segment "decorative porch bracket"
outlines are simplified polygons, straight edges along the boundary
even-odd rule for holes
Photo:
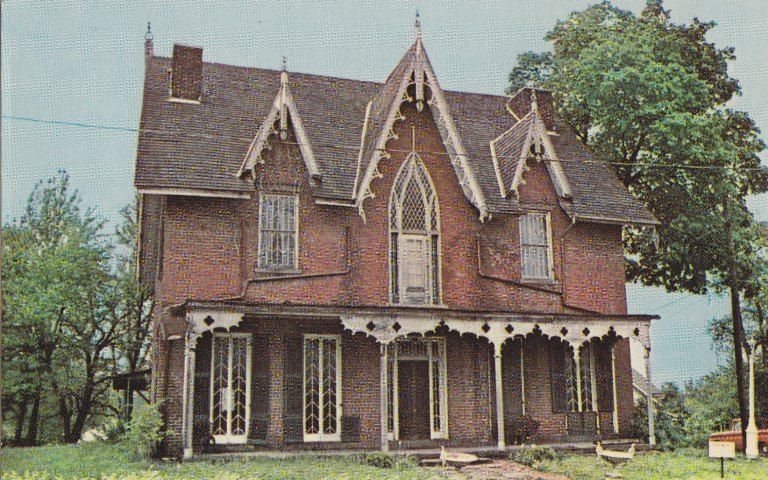
[[[595,320],[589,319],[577,320],[573,319],[509,317],[441,318],[435,315],[416,315],[394,314],[385,315],[367,314],[341,315],[342,326],[353,334],[362,333],[375,339],[381,346],[381,449],[388,452],[387,419],[387,361],[386,356],[387,346],[398,338],[413,334],[423,335],[443,326],[460,334],[471,334],[488,340],[494,347],[496,414],[497,420],[498,446],[499,450],[505,450],[504,413],[502,382],[502,346],[506,340],[536,332],[548,337],[559,337],[577,352],[580,346],[592,338],[599,338],[614,333],[617,337],[634,339],[640,342],[646,349],[650,350],[650,320],[625,321]],[[577,375],[581,371],[577,367]],[[577,363],[579,357],[575,355]]]
[[[182,394],[182,429],[181,436],[182,440],[183,458],[187,459],[193,456],[193,425],[194,413],[193,406],[195,373],[196,347],[198,338],[207,331],[211,331],[222,328],[228,331],[242,322],[244,314],[230,311],[201,310],[188,312],[186,318],[188,325],[185,335],[183,387]]]

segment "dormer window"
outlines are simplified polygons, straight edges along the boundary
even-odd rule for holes
[[[551,232],[549,214],[545,213],[529,213],[520,217],[521,260],[522,278],[532,280],[553,280],[553,274]]]
[[[411,153],[402,166],[395,180],[390,198],[389,210],[390,232],[390,286],[392,303],[411,305],[440,304],[439,222],[439,211],[437,197],[432,183],[422,161],[416,153]]]
[[[297,196],[293,194],[261,194],[260,199],[259,230],[259,247],[258,268],[265,270],[297,270],[298,244],[298,223]]]

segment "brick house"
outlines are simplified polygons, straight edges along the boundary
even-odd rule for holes
[[[383,449],[447,446],[499,446],[517,441],[529,418],[539,423],[536,442],[626,437],[633,405],[629,341],[635,339],[649,349],[650,315],[627,315],[621,228],[656,224],[655,219],[555,116],[550,91],[524,88],[511,97],[442,91],[416,26],[416,39],[384,83],[204,62],[202,48],[174,45],[172,59],[154,55],[151,37],[146,42],[146,69],[135,180],[140,196],[141,280],[155,287],[152,396],[161,401],[167,427],[166,454],[187,456],[200,452],[258,449]]]

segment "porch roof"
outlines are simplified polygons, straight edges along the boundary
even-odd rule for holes
[[[650,348],[649,328],[652,320],[660,319],[659,315],[580,313],[550,313],[509,311],[459,310],[436,307],[378,306],[327,306],[288,304],[252,303],[237,301],[199,301],[191,300],[170,308],[173,314],[186,317],[194,334],[198,335],[204,331],[222,327],[228,329],[238,325],[245,316],[277,315],[288,317],[314,317],[339,318],[345,329],[355,333],[363,333],[373,337],[380,343],[388,343],[399,337],[412,333],[425,333],[444,326],[463,334],[470,333],[487,339],[495,345],[500,345],[507,339],[536,332],[552,337],[559,337],[573,346],[579,345],[591,338],[613,334],[626,338],[634,338]]]

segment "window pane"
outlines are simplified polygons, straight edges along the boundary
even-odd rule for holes
[[[292,195],[262,195],[261,199],[260,220],[259,224],[260,232],[260,241],[259,268],[296,268],[295,252],[297,231],[296,230],[296,197]]]
[[[549,238],[547,232],[547,225],[546,216],[542,214],[529,214],[521,217],[520,221],[521,239],[521,256],[522,276],[532,278],[550,278],[549,263]]]
[[[323,397],[322,401],[323,409],[323,433],[330,434],[336,433],[337,427],[337,393],[336,360],[336,339],[324,339],[322,352],[323,356]]]
[[[319,373],[319,351],[320,345],[318,339],[306,338],[305,344],[305,433],[312,434],[319,433],[320,427],[320,396]]]

